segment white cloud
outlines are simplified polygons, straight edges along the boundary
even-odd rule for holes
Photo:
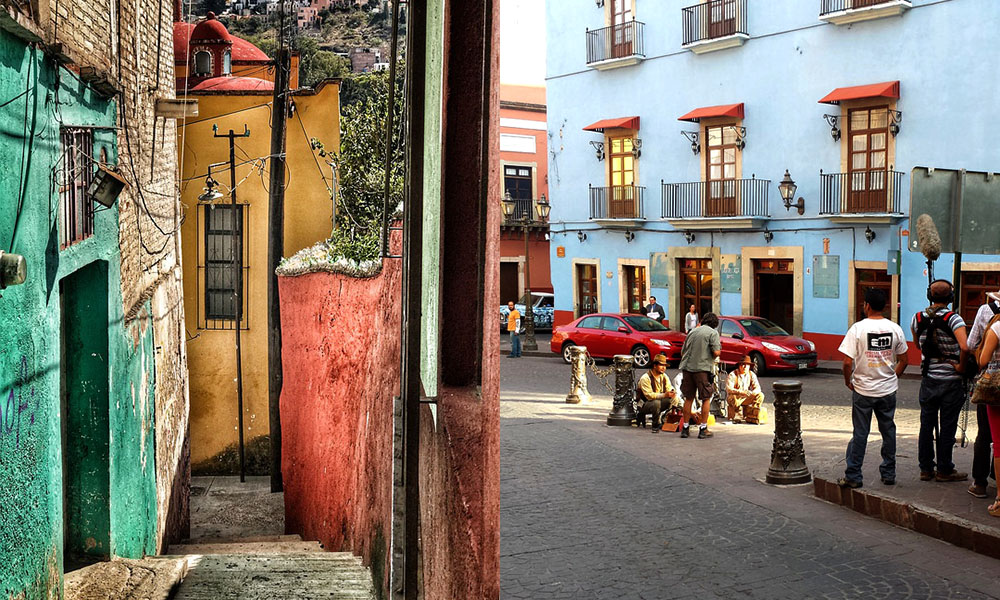
[[[502,0],[500,4],[500,82],[510,84],[544,86],[545,73],[545,0]]]

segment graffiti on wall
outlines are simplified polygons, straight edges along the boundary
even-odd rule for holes
[[[15,383],[0,396],[0,446],[12,438],[14,439],[13,447],[16,451],[20,447],[22,431],[26,432],[35,426],[39,400],[36,396],[36,388],[30,383],[30,375],[26,356],[21,356],[18,367]],[[0,453],[0,462],[4,458]]]

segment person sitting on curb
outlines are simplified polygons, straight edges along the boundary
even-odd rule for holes
[[[672,399],[676,394],[666,373],[668,360],[666,356],[661,353],[654,358],[650,369],[639,380],[637,387],[637,398],[639,406],[636,417],[637,425],[645,427],[645,414],[652,414],[652,433],[658,433],[661,429],[661,414],[670,407]]]
[[[713,313],[709,312],[702,317],[700,325],[687,334],[682,347],[682,355],[680,366],[683,375],[681,392],[684,398],[683,415],[683,424],[680,437],[688,439],[692,405],[696,395],[702,400],[698,439],[713,438],[713,433],[707,429],[711,400],[715,388],[711,377],[721,353],[721,342],[718,328],[720,319]]]
[[[764,399],[764,395],[756,375],[752,369],[752,358],[748,355],[744,355],[740,362],[737,369],[729,374],[726,385],[728,411],[727,417],[737,423],[741,420],[754,424],[758,423],[759,410]]]
[[[844,356],[842,370],[846,387],[852,391],[852,410],[853,436],[847,447],[845,476],[837,481],[840,486],[846,488],[862,488],[862,469],[873,412],[882,438],[880,473],[882,484],[895,485],[896,451],[896,428],[894,422],[898,378],[907,366],[907,346],[902,329],[897,324],[881,315],[887,301],[886,293],[882,289],[871,288],[865,292],[864,311],[868,317],[851,325],[838,349]]]
[[[954,300],[954,288],[948,280],[936,280],[927,287],[927,299],[932,303],[929,308],[914,315],[911,324],[914,342],[920,347],[922,355],[921,372],[922,377],[918,398],[920,409],[920,425],[918,437],[918,461],[921,481],[955,482],[968,480],[968,473],[956,471],[952,458],[958,423],[967,396],[962,374],[967,353],[966,324],[959,314],[947,308]]]

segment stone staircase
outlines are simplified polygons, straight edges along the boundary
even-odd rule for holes
[[[193,544],[171,545],[169,559],[183,559],[187,565],[187,573],[169,596],[173,600],[257,600],[284,599],[307,600],[372,600],[376,598],[369,570],[362,565],[360,558],[345,552],[325,552],[319,542],[305,542],[296,534],[226,540],[201,540]]]

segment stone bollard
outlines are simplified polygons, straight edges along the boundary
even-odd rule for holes
[[[774,413],[775,433],[772,450],[771,463],[766,476],[766,483],[781,485],[807,483],[812,479],[805,462],[804,451],[801,435],[801,427],[800,414],[802,385],[800,381],[782,380],[773,383],[772,388],[774,395]]]
[[[572,372],[571,373],[571,388],[569,394],[566,398],[566,403],[577,404],[582,402],[586,403],[590,401],[591,397],[588,391],[586,370],[587,348],[582,346],[570,346]]]
[[[615,355],[613,361],[613,368],[615,375],[615,391],[612,410],[607,417],[607,426],[630,426],[635,417],[633,406],[634,383],[633,378],[633,357],[629,355]]]

